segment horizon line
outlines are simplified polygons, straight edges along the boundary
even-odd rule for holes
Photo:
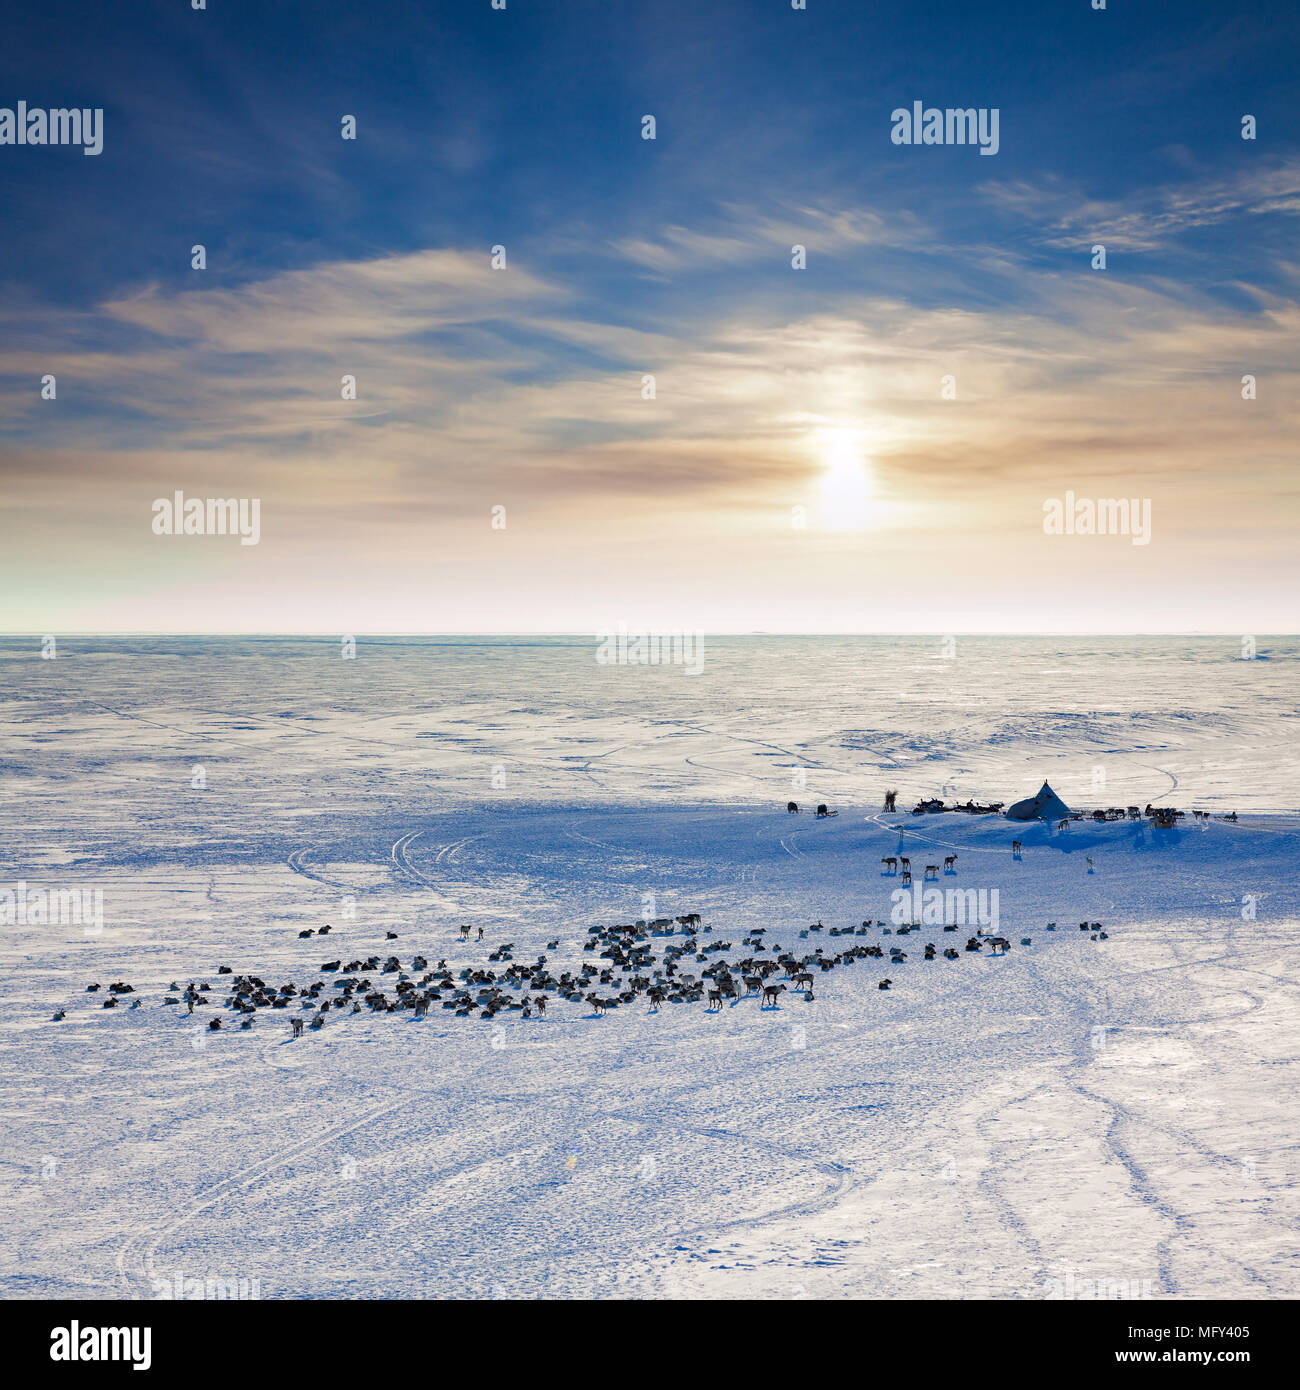
[[[839,630],[780,631],[776,630],[716,631],[694,628],[623,625],[629,633],[659,634],[670,632],[691,632],[711,638],[863,637],[868,638],[902,638],[987,637],[991,638],[1106,637],[1219,637],[1239,639],[1243,636],[1300,639],[1300,633],[1194,629],[1169,631],[1129,630],[1056,630],[1010,631],[983,629],[890,630],[886,631]],[[336,638],[343,636],[373,640],[380,638],[490,637],[571,637],[589,640],[613,628],[588,629],[502,630],[486,629],[352,632],[343,634],[339,629],[216,630],[168,629],[55,629],[53,635],[67,637],[152,637],[201,638],[224,637],[257,638]],[[50,630],[29,629],[25,630],[0,630],[0,640],[50,636]]]

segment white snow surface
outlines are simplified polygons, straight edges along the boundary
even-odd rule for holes
[[[3,929],[0,1290],[8,1297],[157,1297],[183,1280],[240,1281],[260,1297],[802,1298],[1297,1297],[1297,1121],[1300,765],[1294,733],[1298,640],[1258,638],[1257,660],[1241,661],[1239,639],[960,639],[950,660],[937,639],[717,639],[698,678],[678,668],[602,668],[582,639],[363,639],[349,662],[332,639],[61,639],[56,661],[41,661],[35,638],[3,639],[3,886],[102,889],[105,928],[21,923]],[[223,996],[217,966],[306,985],[326,959],[391,953],[478,967],[500,941],[561,968],[580,965],[588,926],[699,911],[735,961],[748,928],[804,953],[850,944],[828,930],[889,918],[894,888],[880,857],[903,852],[922,865],[959,855],[942,887],[996,890],[1008,954],[922,962],[922,942],[962,946],[969,931],[852,938],[907,949],[906,964],[866,959],[817,976],[815,1000],[787,991],[778,1006],[633,1003],[597,1019],[588,1006],[555,1001],[543,1019],[333,1013],[321,1031],[290,1040],[287,1011],[260,1011],[251,1031],[205,1031]],[[1047,780],[1071,806],[1171,804],[1190,812],[1174,831],[1075,821],[1066,832],[989,817],[908,815],[920,795],[1018,800]],[[161,1002],[172,979],[213,984],[195,1018]],[[133,983],[141,1008],[106,1010],[88,982]],[[880,812],[884,787],[899,787],[899,814]],[[485,927],[485,942],[461,943],[459,923]],[[328,939],[297,936],[329,921]]]

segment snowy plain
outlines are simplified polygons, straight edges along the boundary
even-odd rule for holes
[[[1260,638],[1250,661],[1238,639],[743,638],[707,641],[703,670],[600,666],[585,639],[361,639],[353,661],[327,639],[64,638],[49,662],[34,637],[0,640],[2,884],[103,890],[104,927],[18,923],[3,930],[0,1290],[8,1297],[160,1297],[193,1281],[267,1298],[338,1297],[1296,1297],[1300,1292],[1294,1067],[1300,1062],[1298,640]],[[814,1001],[622,1007],[603,1017],[558,1001],[543,1019],[344,1014],[295,1042],[281,1013],[214,1034],[163,1000],[170,980],[215,979],[218,966],[306,984],[327,957],[393,951],[479,967],[496,944],[580,965],[587,926],[695,911],[729,942],[755,927],[802,951],[837,942],[802,930],[889,920],[893,888],[879,861],[902,850],[918,864],[958,854],[949,886],[997,891],[1008,954],[922,962],[919,942],[962,943],[936,925],[907,937],[908,962],[860,961],[819,978]],[[1021,828],[999,817],[907,815],[917,796],[1017,800],[1047,780],[1071,806],[1175,804],[1190,813],[1172,832],[1133,822]],[[105,1011],[86,983],[132,981],[142,1007]],[[885,786],[900,788],[898,815],[879,810]],[[485,942],[460,942],[459,923],[484,927]],[[1108,940],[1078,931],[1079,920],[1103,922]],[[330,922],[329,945],[297,932]]]

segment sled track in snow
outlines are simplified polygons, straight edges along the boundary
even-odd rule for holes
[[[412,864],[409,853],[413,843],[423,835],[424,831],[416,831],[399,838],[390,849],[390,862],[396,873],[407,882],[415,886],[438,890],[441,885]],[[433,862],[439,866],[458,865],[464,847],[474,841],[486,838],[485,832],[441,845],[436,851]]]
[[[316,872],[306,867],[303,861],[310,847],[304,847],[292,852],[285,861],[292,872],[328,887],[354,893],[362,890],[341,880],[334,879]]]
[[[390,860],[397,874],[408,883],[420,887],[432,887],[436,885],[412,866],[407,855],[411,844],[424,833],[418,830],[399,838],[393,845],[390,851]]]
[[[373,1108],[358,1119],[331,1126],[322,1132],[286,1146],[237,1171],[203,1194],[181,1214],[150,1236],[146,1233],[134,1236],[123,1245],[116,1260],[120,1283],[134,1297],[140,1297],[133,1290],[133,1280],[151,1282],[156,1277],[152,1260],[161,1242],[228,1195],[247,1188],[285,1163],[305,1155],[410,1103],[410,1097],[403,1096]],[[134,1266],[128,1273],[127,1262],[133,1262]],[[140,1252],[141,1245],[147,1240],[149,1244]]]

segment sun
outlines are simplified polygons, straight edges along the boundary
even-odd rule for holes
[[[820,484],[820,508],[824,525],[835,530],[861,530],[872,523],[874,510],[871,482],[867,466],[863,458],[860,436],[856,431],[839,429],[825,432],[821,445],[825,462]]]

